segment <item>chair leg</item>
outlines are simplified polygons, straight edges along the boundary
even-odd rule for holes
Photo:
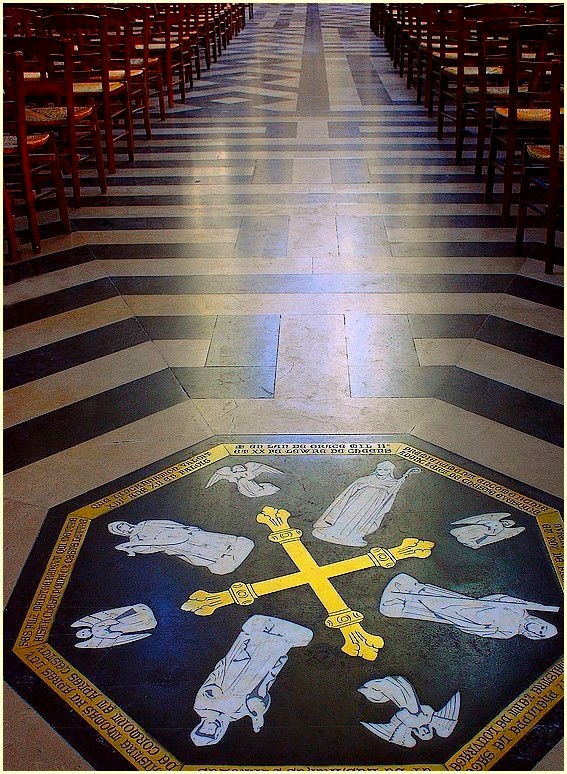
[[[464,141],[466,129],[467,111],[465,104],[458,113],[458,117],[456,122],[455,149],[455,161],[458,166],[462,164],[464,148]]]
[[[98,118],[95,109],[93,112],[90,124],[93,140],[99,184],[102,193],[106,193],[107,189],[106,174],[103,151],[99,125]],[[76,203],[75,208],[81,205]]]
[[[484,150],[486,138],[486,111],[479,105],[478,124],[475,157],[475,175],[478,179],[482,176],[484,157]]]
[[[3,189],[4,221],[6,240],[8,248],[8,256],[10,261],[16,261],[21,259],[21,253],[16,234],[10,194],[4,182]]]
[[[546,242],[545,261],[545,274],[549,275],[553,274],[554,264],[555,240],[557,211],[558,207],[558,192],[555,190],[550,190],[547,214]]]
[[[525,226],[527,211],[527,200],[529,188],[529,181],[526,175],[522,175],[521,185],[520,189],[518,210],[517,217],[515,251],[517,255],[521,256],[523,252],[524,237],[525,231]]]
[[[485,192],[484,199],[485,203],[491,203],[493,200],[493,193],[495,178],[495,168],[494,164],[496,159],[497,151],[496,140],[493,132],[490,139],[488,160],[487,167],[487,177],[485,187]]]
[[[506,141],[504,171],[502,209],[501,213],[503,218],[508,219],[510,216],[513,190],[515,157],[515,133],[509,132]]]
[[[440,72],[439,81],[438,117],[437,122],[437,140],[443,140],[446,97],[446,90],[449,86],[448,82],[443,78],[443,74]]]
[[[70,233],[71,227],[69,218],[67,202],[61,170],[56,152],[55,142],[52,134],[50,143],[52,155],[50,160],[51,176],[54,184],[57,204],[61,222],[63,226],[65,233]]]

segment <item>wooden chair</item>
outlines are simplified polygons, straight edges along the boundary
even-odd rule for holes
[[[544,218],[546,226],[545,263],[545,274],[553,274],[556,231],[563,220],[563,198],[564,184],[563,180],[564,150],[562,143],[563,131],[563,118],[562,111],[563,97],[562,64],[558,59],[551,62],[550,111],[550,145],[526,143],[524,147],[518,210],[516,240],[516,253],[521,256],[523,249],[526,218],[528,208]]]
[[[465,137],[472,133],[472,127],[476,128],[475,163],[475,175],[480,178],[483,169],[485,141],[490,129],[493,109],[495,105],[507,98],[511,54],[509,40],[511,24],[529,23],[530,17],[512,17],[501,15],[511,7],[496,5],[484,17],[476,21],[476,66],[471,67],[469,77],[463,77],[459,71],[460,91],[458,98],[460,105],[456,119],[455,158],[457,165],[462,163]]]
[[[129,83],[118,80],[111,80],[107,17],[102,15],[75,13],[49,15],[42,18],[42,26],[49,35],[62,37],[71,40],[74,46],[73,92],[78,103],[96,106],[103,129],[108,172],[112,173],[116,172],[116,155],[118,142],[124,139],[129,161],[134,160],[134,136]]]
[[[109,73],[110,82],[120,82],[126,84],[130,102],[130,110],[132,119],[141,114],[147,140],[152,138],[150,115],[149,76],[149,63],[133,64],[135,51],[134,47],[138,41],[138,37],[134,35],[134,21],[129,9],[106,6],[98,6],[97,14],[103,14],[107,17],[108,29]]]
[[[34,9],[4,4],[3,9],[4,35],[9,38],[22,36],[27,37],[37,34],[38,30],[38,12]]]
[[[166,3],[164,4],[154,4],[149,15],[149,31],[150,35],[149,46],[150,54],[159,58],[161,64],[162,76],[166,88],[168,108],[174,108],[174,86],[178,88],[181,102],[185,102],[185,71],[183,57],[183,49],[180,37],[179,10]],[[136,49],[142,50],[137,44]]]
[[[4,70],[7,90],[14,100],[5,100],[3,108],[4,126],[3,146],[4,166],[3,193],[6,233],[10,260],[16,260],[21,256],[17,240],[15,225],[15,205],[20,199],[23,203],[29,227],[32,250],[36,254],[41,248],[39,227],[36,205],[39,201],[49,196],[55,196],[61,222],[66,233],[71,231],[62,176],[52,134],[48,132],[28,134],[26,125],[23,54],[19,52],[13,54],[4,52]]]
[[[74,206],[80,207],[80,164],[95,156],[99,183],[101,192],[106,193],[106,179],[100,131],[96,108],[92,105],[76,105],[73,87],[73,56],[71,41],[37,37],[4,40],[4,51],[9,52],[22,51],[26,68],[34,73],[34,78],[23,78],[21,93],[26,105],[25,116],[28,129],[34,132],[53,132],[56,136],[57,150],[63,170],[71,173]]]
[[[456,39],[454,34],[455,26],[458,20],[458,10],[454,5],[450,4],[439,6],[433,4],[428,8],[425,23],[425,38],[420,45],[418,63],[419,80],[418,84],[419,94],[423,92],[425,105],[428,111],[428,116],[432,119],[434,111],[435,84],[439,84],[442,69],[456,63],[458,54]]]
[[[521,171],[521,151],[525,142],[544,143],[548,141],[550,129],[550,82],[549,78],[550,56],[562,60],[563,38],[563,25],[544,24],[523,26],[512,24],[510,33],[511,61],[508,99],[494,108],[489,150],[487,177],[485,189],[485,202],[492,201],[497,170],[503,174],[502,217],[509,218],[511,210],[514,176]]]
[[[129,15],[133,57],[130,62],[133,68],[139,67],[143,69],[150,97],[155,96],[158,100],[160,121],[166,120],[165,90],[160,57],[153,54],[150,49],[150,9],[144,5],[134,4],[127,7]]]

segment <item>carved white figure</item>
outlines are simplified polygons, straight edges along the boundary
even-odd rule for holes
[[[351,484],[336,498],[315,523],[312,535],[322,540],[348,546],[366,546],[367,544],[363,537],[376,531],[380,526],[385,516],[390,510],[401,487],[410,474],[422,472],[417,468],[411,468],[398,479],[394,477],[394,464],[389,461],[381,461],[370,475],[360,477]]]
[[[509,513],[489,513],[467,517],[451,523],[456,528],[449,531],[461,543],[473,549],[477,549],[488,544],[501,541],[515,536],[524,531],[525,527],[516,527]]]
[[[219,469],[213,474],[207,483],[205,488],[209,487],[221,480],[226,480],[236,485],[239,492],[245,496],[251,498],[271,495],[281,490],[280,488],[270,483],[260,483],[255,481],[255,478],[261,474],[265,474],[284,475],[282,471],[267,465],[255,462],[247,462],[243,465],[236,465],[232,467],[226,466]]]
[[[241,631],[224,658],[218,662],[197,693],[194,708],[201,720],[191,733],[191,738],[196,746],[215,745],[224,735],[230,723],[246,716],[250,717],[254,732],[259,732],[264,724],[264,717],[271,703],[269,689],[288,659],[287,652],[293,647],[305,646],[311,641],[313,634],[310,629],[282,619],[261,615],[254,615],[243,624]]]
[[[152,633],[146,630],[155,628],[157,624],[155,617],[151,609],[144,604],[135,604],[128,606],[102,611],[85,616],[73,623],[71,627],[83,627],[76,632],[76,637],[83,641],[74,644],[78,648],[106,648],[121,645],[148,637]]]
[[[528,613],[528,611],[557,612],[560,608],[523,600],[503,594],[494,594],[477,599],[449,590],[429,584],[423,584],[407,574],[401,573],[391,579],[383,591],[379,607],[380,612],[387,617],[396,617],[416,619],[451,625],[468,634],[497,639],[508,639],[518,635],[535,640],[549,638],[557,634],[557,628],[546,621]]]
[[[389,722],[379,724],[363,722],[361,724],[375,735],[391,743],[410,748],[416,746],[416,740],[426,741],[433,739],[435,733],[444,738],[450,736],[457,724],[460,707],[460,692],[455,693],[449,701],[440,709],[436,711],[430,706],[421,704],[411,683],[401,676],[390,676],[369,681],[358,690],[371,701],[377,703],[393,702],[400,708],[393,716]]]
[[[128,541],[115,546],[116,550],[123,551],[129,556],[162,552],[169,555],[175,556],[192,565],[205,566],[214,574],[227,574],[236,569],[250,553],[254,546],[254,542],[246,537],[209,532],[195,526],[186,525],[168,520],[147,520],[135,525],[124,522],[112,522],[107,527],[112,534],[128,537]]]

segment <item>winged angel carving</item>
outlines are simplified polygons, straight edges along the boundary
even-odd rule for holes
[[[81,642],[74,643],[76,648],[106,648],[124,644],[148,637],[152,633],[147,630],[157,627],[157,622],[151,609],[146,604],[135,604],[128,606],[97,612],[83,617],[73,623],[71,627],[83,627],[76,631],[76,636]]]
[[[523,532],[525,528],[516,526],[509,513],[489,513],[467,517],[451,523],[456,528],[449,531],[459,542],[473,549],[477,549],[485,545],[511,538]]]
[[[270,483],[262,483],[254,481],[260,474],[266,474],[283,475],[283,472],[270,466],[261,463],[253,462],[247,462],[243,465],[236,465],[232,467],[225,466],[217,470],[211,477],[207,483],[205,489],[222,480],[235,484],[240,494],[250,498],[272,495],[281,489]]]
[[[379,724],[362,722],[363,726],[380,738],[397,745],[409,748],[416,746],[418,739],[424,741],[433,739],[435,733],[442,737],[450,736],[457,724],[460,707],[460,692],[455,693],[449,701],[440,709],[436,711],[429,705],[422,705],[411,683],[401,676],[389,676],[369,681],[358,690],[374,703],[384,703],[392,700],[399,708],[388,723]]]

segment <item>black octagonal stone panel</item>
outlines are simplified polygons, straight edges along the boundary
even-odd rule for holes
[[[5,679],[98,770],[169,770],[307,767],[451,770],[529,770],[562,736],[562,521],[557,500],[408,436],[358,437],[216,437],[51,510],[7,608]]]

